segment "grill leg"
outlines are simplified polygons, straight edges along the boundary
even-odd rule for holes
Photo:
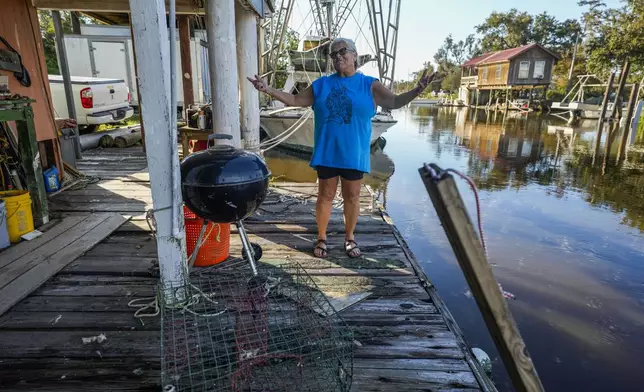
[[[255,255],[249,240],[242,221],[237,221],[236,224],[239,232],[243,247],[245,249],[253,273],[256,277],[258,274],[256,265],[255,260]]]

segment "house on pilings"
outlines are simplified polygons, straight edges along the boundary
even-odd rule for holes
[[[557,54],[538,44],[534,43],[518,47],[484,54],[473,58],[465,62],[461,67],[462,77],[459,92],[459,99],[471,106],[485,106],[500,105],[506,108],[526,108],[531,106],[535,98],[545,98],[548,89],[552,81],[552,75],[555,64],[560,58]],[[518,104],[514,102],[515,98],[525,100]]]

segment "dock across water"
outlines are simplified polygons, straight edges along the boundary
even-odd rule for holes
[[[145,213],[152,205],[146,159],[140,148],[86,151],[78,169],[87,175],[100,177],[100,181],[64,191],[51,198],[50,207],[60,224],[69,216],[116,213],[132,217],[78,257],[67,257],[61,270],[0,316],[0,391],[160,391],[160,317],[137,319],[128,303],[135,299],[154,295],[158,278],[155,268],[157,255],[155,239],[145,219]],[[260,263],[275,264],[296,260],[325,293],[356,294],[366,298],[341,311],[340,316],[353,328],[355,337],[353,391],[496,391],[495,387],[478,365],[453,318],[387,214],[375,205],[371,191],[365,186],[361,196],[362,211],[355,235],[364,257],[349,259],[343,251],[344,226],[340,199],[329,224],[329,258],[314,258],[311,251],[316,238],[315,209],[316,185],[307,183],[275,183],[265,203],[245,224],[252,242],[259,243],[264,251]],[[241,241],[235,232],[231,237],[231,256],[241,256]],[[83,337],[105,336],[101,342],[83,343]],[[33,252],[45,252],[34,247]]]

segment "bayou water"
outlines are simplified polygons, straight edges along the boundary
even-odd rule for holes
[[[372,151],[372,175],[365,180],[374,189],[453,314],[471,346],[482,348],[493,360],[493,378],[500,391],[512,391],[509,380],[418,173],[423,163],[435,163],[441,167],[456,169],[473,178],[479,188],[485,234],[495,275],[505,290],[515,295],[508,303],[547,391],[640,391],[644,382],[641,360],[644,354],[644,158],[640,144],[630,148],[625,163],[617,168],[612,161],[618,142],[604,169],[599,156],[597,165],[592,164],[596,122],[587,120],[569,127],[563,119],[548,115],[490,112],[459,108],[412,107],[394,112],[398,123],[385,133],[386,144]],[[272,151],[266,158],[274,175],[289,181],[315,181],[315,175],[305,158]],[[467,184],[459,180],[459,190],[475,222],[475,198]]]

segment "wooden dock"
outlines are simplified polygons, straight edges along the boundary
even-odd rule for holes
[[[78,169],[88,175],[100,177],[100,181],[64,191],[50,198],[50,208],[59,218],[79,214],[115,212],[133,217],[109,236],[79,257],[0,317],[0,391],[160,391],[160,318],[148,318],[143,325],[128,305],[132,299],[153,296],[158,278],[155,274],[156,244],[144,216],[152,206],[145,154],[138,148],[85,152]],[[322,289],[346,294],[370,291],[370,297],[339,313],[355,332],[353,391],[496,391],[494,386],[478,365],[454,320],[386,213],[373,205],[373,199],[367,187],[362,194],[362,212],[356,234],[364,258],[350,260],[343,252],[343,219],[340,207],[333,212],[329,230],[329,258],[315,259],[310,251],[316,238],[315,219],[315,184],[276,183],[261,209],[245,222],[252,241],[263,247],[262,263],[280,263],[291,260],[301,264]],[[231,256],[242,254],[239,236],[231,235]],[[84,344],[82,338],[101,335],[107,338],[100,343]]]

